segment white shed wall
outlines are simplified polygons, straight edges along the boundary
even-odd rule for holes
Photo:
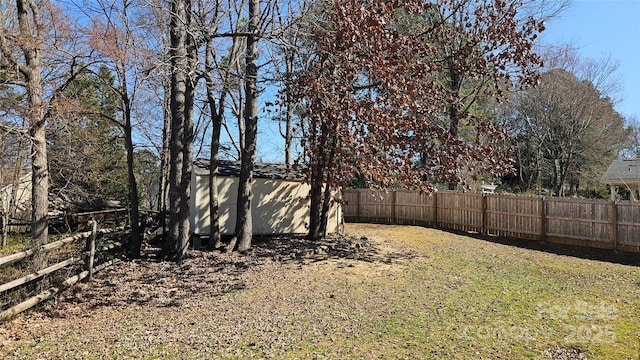
[[[309,201],[308,197],[310,185],[297,181],[274,179],[254,178],[253,183],[252,213],[253,233],[259,235],[308,233]],[[210,222],[208,176],[194,175],[192,181],[191,213],[190,217],[192,233],[205,236],[210,234]],[[238,181],[238,177],[218,177],[217,182],[220,206],[220,227],[222,235],[232,235],[235,230]],[[340,204],[335,204],[331,208],[327,232],[333,233],[338,231],[342,217]]]

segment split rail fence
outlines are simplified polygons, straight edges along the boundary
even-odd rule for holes
[[[57,251],[70,257],[62,259],[56,258],[56,264],[45,264],[43,268],[26,274],[21,274],[16,278],[6,283],[0,285],[0,293],[2,301],[2,310],[0,314],[0,322],[8,319],[44,301],[53,297],[60,291],[75,284],[83,279],[90,280],[94,273],[120,261],[119,257],[113,254],[112,250],[122,248],[122,243],[105,234],[121,234],[127,226],[117,226],[112,228],[98,229],[96,220],[92,220],[88,223],[91,230],[73,235],[45,245],[36,250],[27,250],[0,258],[0,270],[8,269],[8,265],[24,261],[28,265],[24,267],[29,268],[27,259],[37,257],[47,259],[45,255]],[[40,281],[45,277],[62,270],[67,269],[69,273],[76,273],[62,281],[54,281],[49,288],[26,299],[19,299],[17,304],[4,303],[6,298],[14,298],[6,295],[13,291],[18,291],[26,286]],[[85,240],[84,245],[81,240]],[[101,262],[97,264],[99,258]]]
[[[441,191],[431,194],[422,194],[418,191],[392,190],[388,192],[376,192],[365,189],[350,189],[343,192],[343,199],[347,202],[343,207],[345,221],[408,225],[415,225],[513,238],[633,252],[640,252],[640,203],[560,198],[534,197],[496,194],[484,194]]]

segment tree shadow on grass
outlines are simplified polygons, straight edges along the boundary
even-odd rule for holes
[[[569,256],[583,259],[600,261],[624,265],[640,267],[640,254],[636,253],[620,251],[616,251],[609,249],[603,249],[580,246],[537,241],[477,234],[463,232],[449,231],[450,232],[490,242],[532,250],[544,252],[558,255]]]
[[[327,239],[316,241],[307,239],[301,235],[279,235],[273,236],[258,237],[252,250],[255,256],[263,258],[270,258],[276,261],[306,263],[317,262],[334,259],[362,261],[372,263],[378,263],[393,264],[403,260],[414,258],[418,256],[415,252],[409,251],[402,253],[398,252],[392,253],[383,253],[379,248],[376,243],[365,237],[334,236]]]
[[[296,264],[303,266],[313,263],[334,259],[359,262],[394,264],[407,259],[416,258],[418,254],[408,251],[404,253],[383,253],[375,243],[366,238],[360,238],[337,236],[321,241],[311,241],[300,235],[281,235],[277,236],[255,236],[251,250],[246,253],[224,253],[217,250],[210,251],[197,249],[190,250],[187,258],[179,262],[158,260],[159,245],[144,244],[141,259],[123,261],[95,274],[91,282],[79,284],[61,294],[56,304],[46,306],[45,310],[53,317],[86,316],[92,310],[104,307],[117,307],[134,305],[148,307],[171,307],[192,306],[195,297],[214,301],[217,297],[248,288],[247,275],[251,270],[268,271],[278,271],[278,267]]]

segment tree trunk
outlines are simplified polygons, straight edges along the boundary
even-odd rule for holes
[[[327,179],[327,181],[324,185],[324,190],[322,208],[320,220],[320,233],[322,238],[326,238],[328,233],[327,229],[330,210],[331,200],[331,194],[330,179]]]
[[[158,209],[161,214],[161,218],[160,220],[164,236],[166,230],[167,206],[169,199],[169,170],[170,154],[169,145],[171,112],[170,107],[170,87],[163,81],[165,93],[165,98],[163,112],[163,130],[161,156],[160,175],[160,183],[158,197]]]
[[[559,176],[558,186],[559,190],[559,196],[565,196],[564,187],[569,171],[569,167],[571,166],[571,152],[569,152],[569,154],[563,161],[561,160],[559,164],[560,164],[559,171],[560,169]]]
[[[7,246],[9,228],[8,228],[11,217],[15,215],[20,202],[24,190],[21,187],[22,172],[26,155],[23,150],[24,141],[21,137],[16,148],[17,153],[16,162],[12,176],[11,191],[8,201],[3,204],[2,215],[2,248]],[[4,205],[8,206],[4,209]]]
[[[190,4],[188,0],[172,0],[171,5],[170,28],[170,35],[171,83],[171,95],[170,104],[171,116],[170,147],[169,196],[169,226],[167,239],[163,253],[168,259],[179,260],[185,256],[188,248],[189,238],[189,185],[187,177],[189,170],[190,151],[188,141],[191,137],[188,133],[189,129],[187,115],[188,93],[188,73],[187,34],[186,21]]]
[[[322,207],[320,216],[320,220],[318,232],[322,238],[326,238],[327,234],[327,228],[329,216],[331,201],[331,187],[332,177],[330,171],[324,179],[324,184],[319,185],[324,187],[324,191],[322,203]],[[338,147],[338,138],[337,134],[334,134],[331,143],[330,147],[331,151],[329,152],[328,157],[325,164],[333,164],[335,160],[335,154]]]
[[[320,133],[316,150],[320,154],[316,156],[316,161],[311,162],[309,171],[311,172],[310,185],[310,208],[309,231],[307,238],[310,240],[318,240],[323,238],[324,234],[322,227],[323,184],[325,183],[325,173],[327,165],[327,154],[320,150],[327,147],[328,130],[324,124],[319,129]],[[315,134],[312,134],[311,138],[316,139]]]
[[[215,154],[212,152],[210,157],[209,180],[208,186],[209,188],[209,206],[210,230],[209,249],[214,249],[219,248],[222,244],[222,240],[219,219],[219,198],[217,182],[219,155],[216,150]],[[214,146],[213,144],[214,140],[212,135],[212,150]],[[219,132],[218,134],[218,147],[219,145]]]
[[[48,236],[48,199],[49,177],[47,169],[46,135],[45,130],[44,121],[39,120],[31,127],[32,147],[32,201],[31,248],[36,251],[47,242]],[[42,259],[37,255],[34,259],[34,266],[40,267]],[[34,106],[40,107],[41,103],[37,101],[38,105],[33,104],[30,100],[32,112],[41,112],[34,109]]]
[[[2,213],[2,248],[5,248],[7,245],[8,225],[8,212],[4,211]]]
[[[184,206],[181,207],[181,219],[183,219],[183,232],[181,235],[181,248],[183,251],[180,258],[184,257],[190,240],[190,212],[191,182],[193,166],[194,121],[195,82],[192,75],[197,67],[197,51],[195,42],[192,33],[192,19],[191,12],[192,5],[191,0],[187,0],[186,23],[187,74],[186,79],[184,127],[184,157],[182,169],[181,182],[183,201]]]
[[[321,226],[322,202],[322,188],[323,190],[321,175],[319,180],[315,175],[312,176],[310,194],[310,208],[309,231],[307,238],[310,240],[320,240],[323,236],[323,232]],[[325,171],[318,167],[317,167],[314,169],[309,169],[314,172]]]
[[[459,126],[460,116],[459,105],[453,102],[451,102],[448,109],[449,115],[449,132],[451,136],[455,139],[457,139],[459,134]],[[461,85],[461,77],[453,68],[455,65],[451,62],[449,71],[450,79],[449,90],[452,92],[459,93]],[[448,185],[448,190],[455,190],[458,183],[458,178],[457,180],[456,175],[452,175],[449,180]],[[456,171],[457,174],[457,168]]]
[[[257,103],[257,34],[259,19],[259,0],[249,0],[249,24],[248,28],[250,35],[247,36],[246,61],[245,86],[245,107],[244,116],[245,130],[244,145],[242,149],[237,205],[236,236],[238,243],[238,251],[243,252],[250,249],[252,238],[252,219],[251,208],[253,169],[255,157],[257,137],[258,108]]]
[[[48,200],[49,178],[47,163],[47,148],[45,126],[43,97],[43,87],[41,75],[41,68],[40,49],[43,43],[42,32],[38,9],[29,7],[33,4],[25,0],[16,0],[18,20],[20,30],[21,48],[25,61],[25,65],[22,72],[25,77],[28,113],[29,131],[32,143],[31,151],[32,157],[32,206],[31,247],[36,253],[33,262],[35,267],[40,267],[42,259],[38,254],[38,249],[48,241]],[[33,19],[34,25],[29,21]]]
[[[552,171],[554,190],[554,195],[556,196],[560,196],[559,172],[559,170],[560,165],[559,164],[560,160],[554,157],[553,165],[553,171]]]
[[[130,102],[127,95],[126,85],[121,91],[123,95],[124,115],[125,121],[124,128],[125,146],[126,152],[129,192],[130,208],[131,230],[131,237],[129,247],[129,256],[133,258],[139,258],[140,256],[143,234],[140,233],[140,228],[139,223],[140,219],[139,212],[139,202],[137,184],[134,168],[134,148],[132,139],[131,112]]]
[[[228,86],[228,80],[223,85],[223,89],[220,95],[220,100],[217,106],[214,93],[214,84],[211,75],[213,68],[212,56],[214,56],[213,52],[212,39],[208,40],[207,45],[205,62],[207,99],[211,115],[212,127],[212,132],[210,150],[209,184],[209,207],[210,231],[209,248],[214,249],[222,246],[222,242],[219,219],[219,198],[217,184],[220,139],[222,123]],[[234,49],[237,40],[234,37]]]
[[[221,236],[219,218],[219,197],[217,183],[219,156],[219,150],[221,126],[219,120],[215,120],[217,117],[212,117],[212,133],[210,159],[209,178],[209,201],[210,235],[209,249],[218,248],[221,246]]]
[[[292,163],[293,128],[294,108],[292,101],[288,83],[295,70],[294,56],[294,51],[289,49],[286,50],[290,53],[286,57],[286,70],[287,76],[286,78],[287,84],[285,85],[287,89],[285,94],[286,100],[286,108],[285,151],[285,164],[289,167]]]

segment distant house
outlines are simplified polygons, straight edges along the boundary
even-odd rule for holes
[[[0,189],[0,213],[9,212],[14,212],[18,213],[30,210],[31,202],[31,190],[32,188],[31,173],[24,174],[17,180],[15,184],[9,184],[1,188]]]
[[[611,190],[611,199],[614,200],[617,198],[617,188],[624,188],[631,192],[631,201],[639,201],[640,197],[640,159],[634,159],[632,160],[614,160],[609,167],[601,179],[601,183],[609,185]]]
[[[0,222],[3,235],[7,232],[17,231],[21,232],[26,230],[23,225],[15,226],[16,223],[25,223],[29,221],[31,206],[32,190],[31,174],[27,173],[19,177],[16,181],[3,179],[3,182],[10,181],[13,182],[0,188]]]
[[[309,211],[310,205],[309,194],[310,186],[304,182],[301,175],[281,164],[256,163],[254,167],[253,179],[252,217],[253,233],[257,235],[282,234],[300,234],[308,232]],[[194,163],[194,169],[191,184],[191,199],[190,222],[192,234],[199,236],[208,236],[210,232],[209,187],[209,161],[204,159],[197,159]],[[222,235],[232,235],[235,230],[237,197],[240,163],[231,161],[220,161],[217,182],[219,198],[219,221]],[[327,232],[332,233],[338,231],[342,220],[341,207],[335,203],[331,208]]]

